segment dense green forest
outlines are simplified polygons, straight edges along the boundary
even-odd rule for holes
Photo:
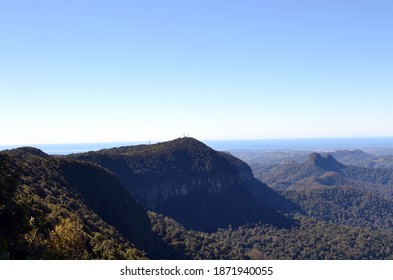
[[[137,248],[131,243],[132,237],[127,238],[90,208],[82,197],[67,180],[61,170],[66,165],[74,164],[79,168],[87,168],[83,164],[50,157],[37,150],[24,148],[0,156],[1,188],[0,223],[0,251],[3,258],[20,259],[139,259],[145,258],[145,253]],[[99,176],[104,174],[93,174],[96,168],[92,167],[90,176]],[[100,179],[101,185],[95,185],[96,190],[106,184]],[[113,209],[108,209],[108,214],[113,213]],[[110,175],[111,180],[117,179]],[[143,227],[142,223],[137,227]]]
[[[154,230],[172,247],[181,255],[183,254],[191,259],[393,259],[393,231],[377,231],[366,228],[343,226],[338,226],[334,224],[321,222],[308,218],[297,216],[299,224],[289,229],[283,229],[261,224],[249,224],[236,228],[229,227],[210,234],[203,232],[188,230],[172,219],[156,213],[150,212]]]
[[[384,168],[380,169],[374,169],[343,165],[330,156],[324,156],[313,154],[303,163],[292,162],[284,164],[275,164],[256,174],[260,179],[265,181],[283,195],[300,206],[304,214],[308,217],[335,224],[363,227],[378,230],[393,230],[393,169]]]
[[[37,149],[28,147],[0,152],[0,259],[393,259],[393,170],[388,168],[380,169],[346,165],[338,161],[331,155],[312,154],[301,163],[292,161],[263,167],[252,172],[249,165],[228,153],[215,151],[195,139],[185,137],[160,144],[123,147],[67,156],[50,156]]]

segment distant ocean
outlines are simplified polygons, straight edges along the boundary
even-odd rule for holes
[[[300,150],[323,150],[346,149],[379,148],[393,148],[393,137],[379,138],[327,138],[305,139],[273,139],[251,140],[211,140],[201,141],[214,149],[225,151],[246,149],[255,150],[289,150],[293,149]],[[96,151],[102,149],[116,147],[133,145],[148,144],[148,142],[117,142],[113,143],[93,143],[71,144],[48,144],[30,145],[43,151],[48,154],[57,154],[61,155],[91,151]],[[0,145],[0,150],[10,149],[20,147],[17,145]],[[150,144],[156,143],[155,141]]]

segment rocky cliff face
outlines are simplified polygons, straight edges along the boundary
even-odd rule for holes
[[[211,194],[218,194],[234,186],[242,184],[253,179],[251,168],[245,163],[229,154],[217,152],[197,140],[189,137],[150,146],[127,147],[104,150],[98,152],[78,155],[77,158],[94,162],[113,172],[130,192],[135,199],[141,203],[148,209],[154,209],[165,201],[174,196],[184,196],[194,192],[201,191]]]
[[[221,193],[231,188],[252,180],[253,178],[251,171],[249,173],[245,172],[239,173],[234,168],[228,168],[228,170],[217,170],[218,174],[212,173],[213,174],[196,172],[188,177],[182,176],[176,178],[173,174],[162,174],[150,183],[136,185],[129,181],[123,180],[123,184],[129,187],[131,194],[139,201],[149,209],[155,209],[158,205],[163,203],[172,197],[185,196],[195,192],[205,192],[212,195]],[[143,181],[147,182],[151,180],[150,176],[139,175],[138,181]]]
[[[260,202],[246,186],[251,185],[255,188],[254,179],[251,169],[247,164],[229,154],[215,151],[204,144],[192,138],[186,137],[158,144],[116,148],[76,155],[72,157],[96,163],[113,172],[136,200],[146,208],[168,215],[176,219],[184,225],[194,229],[210,231],[230,224],[238,225],[250,222],[267,221],[271,223],[285,223],[285,219],[279,215],[276,211]],[[276,215],[276,219],[271,218]]]

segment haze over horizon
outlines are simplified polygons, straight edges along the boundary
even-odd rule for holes
[[[373,142],[375,147],[393,147],[393,137],[330,137],[308,138],[272,138],[250,139],[198,139],[191,136],[180,136],[169,139],[163,139],[159,140],[153,139],[149,139],[130,141],[84,142],[66,142],[44,143],[22,143],[0,144],[0,150],[21,147],[35,147],[40,149],[47,146],[59,147],[64,146],[80,146],[88,148],[93,147],[111,148],[116,147],[149,144],[154,144],[171,141],[184,137],[190,137],[204,143],[209,146],[214,146],[215,144],[219,144],[219,146],[232,146],[231,143],[236,146],[241,145],[243,149],[247,149],[246,144],[249,143],[258,145],[262,143],[275,143],[279,145],[284,142],[284,148],[288,148],[288,145],[296,147],[295,146],[300,143],[305,144],[309,144],[313,143],[315,149],[320,148],[317,143],[330,143],[339,148],[351,148],[351,143],[354,143],[352,149],[359,148],[373,147]]]
[[[305,1],[257,1],[253,0],[237,1],[160,1],[156,0],[140,1],[25,1],[3,1],[0,5],[0,114],[2,131],[0,145],[49,143],[83,143],[161,141],[181,137],[184,133],[198,139],[257,139],[355,137],[393,137],[393,118],[392,114],[393,94],[393,1]]]

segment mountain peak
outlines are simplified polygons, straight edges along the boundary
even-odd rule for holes
[[[320,160],[322,157],[322,155],[318,153],[314,152],[311,154],[310,154],[307,160],[307,163],[314,163],[314,164],[319,161],[320,161]]]
[[[239,225],[261,221],[279,226],[287,226],[292,222],[279,213],[278,209],[287,209],[280,206],[276,208],[269,200],[269,198],[287,205],[286,199],[277,196],[261,183],[256,182],[251,169],[246,163],[226,153],[216,151],[198,140],[188,137],[184,137],[156,144],[122,147],[70,156],[71,158],[93,162],[112,172],[135,199],[147,209],[169,216],[191,229],[206,231],[213,231],[230,225]]]
[[[203,143],[193,138],[189,137],[183,137],[172,140],[149,145],[144,144],[135,146],[126,146],[104,149],[97,152],[103,154],[114,154],[129,155],[127,156],[138,154],[153,153],[151,154],[169,153],[179,151],[212,151],[212,149]]]
[[[194,138],[190,137],[181,137],[183,138],[179,138],[172,140],[156,144],[156,146],[171,150],[173,149],[175,150],[179,149],[192,150],[196,149],[199,150],[212,150],[212,149],[202,142]]]
[[[31,156],[46,158],[50,156],[41,150],[33,147],[21,147],[19,148],[18,148],[6,151],[8,153],[15,156],[26,157],[33,157]]]
[[[318,167],[324,169],[328,171],[337,171],[345,167],[346,166],[339,162],[330,154],[323,156],[320,154],[315,152],[310,155],[305,163],[309,165],[317,166]]]

